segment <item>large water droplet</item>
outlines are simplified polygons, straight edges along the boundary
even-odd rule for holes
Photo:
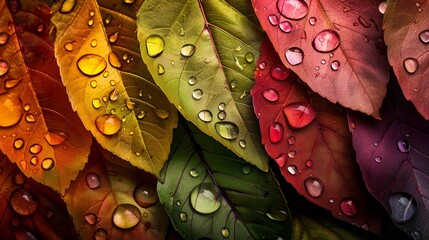
[[[191,44],[185,44],[181,49],[180,51],[181,55],[185,57],[189,57],[193,55],[195,53],[195,49],[196,49],[195,45]]]
[[[223,138],[229,140],[236,139],[239,133],[239,129],[238,127],[235,123],[226,121],[224,122],[217,122],[215,125],[215,129],[218,134]]]
[[[349,217],[355,216],[358,210],[357,211],[357,206],[355,202],[351,199],[345,199],[340,202],[340,209],[343,214]]]
[[[203,95],[203,91],[200,89],[195,89],[192,93],[192,98],[196,100],[200,100],[201,99]]]
[[[138,205],[144,208],[147,208],[154,205],[158,200],[158,197],[156,189],[156,185],[150,184],[139,184],[141,185],[137,186],[133,193],[134,200],[136,201]]]
[[[69,135],[66,133],[62,131],[58,130],[52,130],[46,134],[45,135],[44,137],[47,142],[52,146],[56,146],[61,144],[69,138]]]
[[[61,6],[60,11],[60,13],[67,14],[65,13],[70,13],[72,11],[76,4],[76,0],[65,0]]]
[[[14,211],[21,215],[26,216],[33,214],[36,210],[38,205],[38,203],[31,193],[30,194],[27,190],[21,188],[14,190],[11,194],[9,200],[10,204]]]
[[[88,172],[90,173],[87,173],[85,177],[86,177],[86,181],[87,185],[90,189],[95,189],[99,187],[100,185],[100,176],[99,178],[98,174],[92,172]]]
[[[86,222],[91,225],[95,224],[97,221],[97,216],[95,214],[91,213],[86,213],[84,217]]]
[[[280,64],[282,65],[277,65],[273,66],[270,70],[270,74],[273,79],[281,81],[286,80],[289,75],[289,69],[287,69],[284,65]]]
[[[0,77],[6,74],[6,73],[9,69],[9,65],[6,61],[2,60],[0,60]]]
[[[310,196],[314,198],[320,197],[323,191],[324,187],[321,181],[317,178],[313,177],[308,177],[304,182],[305,188],[307,192],[309,195]]]
[[[104,114],[96,118],[95,123],[97,128],[102,134],[107,135],[113,135],[117,133],[120,129],[122,124],[120,118],[113,114]]]
[[[419,39],[425,44],[429,43],[429,30],[426,30],[422,31],[419,35]]]
[[[407,72],[411,74],[416,72],[419,66],[419,62],[414,58],[406,58],[403,62],[404,67]]]
[[[395,193],[388,197],[388,199],[392,220],[396,222],[396,223],[403,224],[407,222],[415,215],[416,209],[416,205],[415,201],[412,197],[412,196],[406,193]]]
[[[290,104],[283,108],[283,112],[290,126],[294,128],[302,128],[306,126],[314,120],[316,115],[314,108],[309,104],[303,103],[297,103],[295,104]]]
[[[164,49],[165,44],[163,39],[161,36],[157,35],[150,35],[146,40],[146,44],[147,52],[150,57],[155,57],[162,53]]]
[[[286,211],[280,210],[271,210],[267,212],[266,211],[266,216],[272,220],[276,221],[283,222],[289,219],[288,214]]]
[[[14,94],[3,94],[1,95],[0,96],[0,108],[2,109],[0,112],[0,127],[9,127],[14,125],[18,123],[20,120],[22,116],[22,105],[21,100],[19,96]]]
[[[283,137],[284,133],[284,129],[282,124],[278,122],[273,122],[275,123],[270,124],[269,128],[269,132],[268,133],[269,139],[271,143],[277,143],[281,141]]]
[[[404,153],[409,152],[410,148],[410,144],[407,139],[401,139],[403,140],[399,140],[397,144],[399,150]]]
[[[282,32],[286,33],[290,33],[293,29],[292,24],[288,21],[283,21],[279,24],[279,28]]]
[[[107,240],[108,238],[108,234],[106,230],[101,228],[98,228],[94,233],[94,240]]]
[[[339,47],[340,43],[340,38],[337,32],[332,30],[327,29],[322,31],[318,33],[314,39],[312,44],[313,44],[314,49],[320,52],[330,52],[334,50]]]
[[[286,60],[287,60],[290,65],[294,66],[299,64],[302,63],[304,56],[304,55],[303,51],[299,48],[293,47],[294,48],[289,48],[285,53]]]
[[[128,229],[133,227],[137,225],[140,221],[141,217],[141,213],[139,209],[135,206],[130,204],[119,204],[115,209],[113,213],[112,218],[114,225],[122,229]]]
[[[220,197],[220,193],[218,188],[212,183],[204,182],[197,186],[192,190],[190,198],[192,207],[198,212],[204,214],[209,214],[215,212],[220,207],[222,200]]]
[[[10,35],[6,32],[0,32],[0,46],[1,46],[7,43],[9,39]]]
[[[276,2],[277,9],[281,15],[287,18],[296,20],[304,18],[307,15],[308,11],[308,6],[306,2],[302,0],[277,0],[277,4]]]
[[[102,57],[98,55],[94,54],[86,54],[79,58],[78,62],[77,60],[77,65],[80,71],[84,74],[90,76],[94,76],[98,75],[103,72],[106,68],[107,64],[106,60]]]
[[[210,111],[206,110],[203,110],[199,112],[198,117],[201,121],[206,122],[211,122],[212,120],[212,113]]]

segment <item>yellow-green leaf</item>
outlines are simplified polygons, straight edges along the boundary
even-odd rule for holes
[[[172,135],[172,130],[177,124],[177,112],[162,92],[155,84],[141,58],[136,34],[135,15],[142,1],[132,1],[128,3],[119,0],[111,1],[80,0],[76,1],[61,1],[54,10],[53,22],[56,28],[55,50],[63,82],[67,89],[73,108],[77,111],[85,126],[103,147],[136,166],[154,174],[158,175],[168,157]]]
[[[212,0],[202,1],[197,0],[165,1],[149,0],[144,2],[138,13],[138,37],[141,44],[142,55],[156,82],[183,115],[205,133],[213,137],[224,145],[249,162],[266,171],[268,169],[267,156],[260,142],[260,136],[257,122],[254,115],[250,94],[250,90],[254,83],[253,72],[259,52],[259,46],[264,35],[254,23],[237,9],[238,3],[234,1],[229,2]]]

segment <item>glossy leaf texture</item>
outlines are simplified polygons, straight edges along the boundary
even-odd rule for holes
[[[220,144],[198,130],[195,126],[183,121],[176,130],[170,159],[163,171],[163,182],[158,183],[158,192],[160,199],[171,219],[175,227],[185,239],[200,239],[204,238],[217,239],[290,239],[292,234],[290,213],[285,199],[272,172],[264,172],[244,161]]]
[[[251,92],[256,113],[259,118],[262,136],[262,141],[268,153],[278,164],[285,179],[292,184],[297,191],[313,203],[331,211],[333,216],[366,229],[376,232],[380,232],[380,212],[368,193],[362,180],[360,171],[356,163],[346,116],[338,107],[314,93],[300,83],[296,75],[284,66],[270,43],[267,41],[262,44],[260,57],[258,61],[258,68],[255,72],[256,83]]]
[[[385,54],[385,49],[382,37],[383,33],[381,28],[382,16],[378,9],[378,1],[365,0],[361,1],[299,0],[251,0],[260,22],[270,39],[284,64],[295,72],[305,82],[309,85],[311,89],[332,102],[339,103],[345,107],[360,111],[378,118],[378,112],[386,92],[386,85],[388,81],[388,64]]]
[[[103,147],[136,166],[157,176],[168,157],[172,136],[173,129],[177,124],[177,112],[162,92],[155,84],[141,58],[136,32],[136,12],[143,1],[106,1],[85,0],[74,1],[60,1],[54,10],[53,22],[56,29],[55,51],[60,69],[63,82],[67,89],[72,106],[78,113],[84,124]]]
[[[353,145],[356,150],[357,160],[362,171],[367,188],[389,213],[397,226],[407,232],[415,239],[429,239],[428,180],[428,146],[429,127],[428,123],[416,110],[412,104],[405,99],[400,90],[398,84],[394,80],[381,110],[382,121],[375,121],[354,113],[350,114],[349,123],[353,136]]]
[[[156,179],[151,175],[143,171],[132,166],[127,162],[120,159],[107,152],[102,154],[96,145],[92,150],[88,164],[75,181],[71,185],[64,198],[68,209],[73,218],[75,225],[83,240],[88,239],[112,239],[116,240],[137,239],[165,239],[169,222],[168,217],[158,199],[156,188]]]
[[[388,59],[393,68],[406,99],[412,101],[416,108],[424,117],[427,121],[429,118],[429,101],[428,97],[429,85],[427,81],[429,77],[429,1],[426,0],[413,3],[405,0],[388,0],[383,23],[384,36],[388,49]]]
[[[0,148],[8,156],[11,161],[16,163],[23,173],[27,176],[62,193],[69,185],[86,163],[91,142],[91,136],[85,129],[71,107],[65,89],[61,83],[59,72],[54,56],[53,42],[49,35],[50,8],[41,1],[0,1],[0,77],[1,81],[0,92],[0,105],[2,110],[0,114]]]
[[[138,14],[138,36],[141,43],[141,49],[142,55],[157,83],[171,101],[183,115],[205,133],[213,137],[241,157],[265,171],[268,170],[268,158],[260,143],[260,137],[257,122],[254,116],[249,92],[254,83],[253,72],[256,60],[259,54],[259,45],[263,36],[257,25],[236,9],[243,4],[239,1],[201,1],[197,0],[165,1],[150,0],[144,2]]]
[[[74,228],[64,203],[58,194],[47,187],[42,185],[27,177],[20,171],[16,165],[12,163],[1,152],[0,154],[0,235],[1,239],[45,239],[49,240],[72,239],[78,239],[78,236]]]

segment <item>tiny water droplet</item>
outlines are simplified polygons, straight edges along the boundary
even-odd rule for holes
[[[268,210],[270,211],[266,212],[266,216],[270,219],[275,221],[282,222],[286,221],[290,218],[287,216],[289,216],[287,212],[282,210]]]
[[[388,200],[390,208],[390,214],[393,221],[399,224],[403,224],[406,223],[411,220],[411,218],[415,215],[417,208],[414,198],[410,195],[406,193],[395,193],[390,196],[389,196]]]
[[[267,64],[265,61],[263,61],[259,63],[258,67],[262,70],[264,70],[266,68]]]
[[[65,0],[61,6],[60,11],[60,13],[65,14],[70,13],[72,11],[76,4],[76,0]]]
[[[41,152],[42,150],[42,146],[39,144],[34,144],[30,146],[29,151],[29,152],[33,154],[37,154]]]
[[[308,11],[308,6],[306,2],[302,0],[277,0],[276,7],[280,14],[285,17],[291,19],[298,20],[303,18],[307,15]]]
[[[94,233],[94,240],[106,240],[108,239],[108,235],[107,231],[101,228],[98,228]]]
[[[162,119],[166,119],[168,118],[170,114],[167,110],[161,109],[157,109],[153,112],[155,112],[155,115]]]
[[[382,157],[380,156],[376,156],[374,159],[375,162],[377,163],[381,163],[382,161]]]
[[[91,225],[95,224],[97,221],[97,216],[95,214],[91,213],[86,213],[88,214],[85,214],[84,218],[87,223]]]
[[[201,99],[203,95],[203,91],[200,89],[195,89],[192,93],[192,98],[196,100],[200,100]]]
[[[92,54],[88,54],[81,56],[77,62],[78,69],[84,74],[90,76],[94,76],[98,75],[106,69],[107,65],[107,63],[104,58],[98,55]]]
[[[145,111],[142,110],[138,113],[137,117],[139,120],[143,119],[145,115]]]
[[[285,54],[286,59],[290,65],[294,66],[299,64],[302,63],[304,57],[304,53],[303,52],[300,48],[292,47],[293,48],[289,48],[285,53]]]
[[[6,32],[0,32],[0,46],[1,46],[7,43],[10,37],[10,35]]]
[[[131,204],[119,204],[115,209],[112,215],[112,218],[114,225],[122,229],[128,229],[133,227],[137,225],[140,221],[141,217],[141,213],[139,209],[135,206]]]
[[[194,177],[194,178],[199,176],[199,174],[197,170],[196,169],[192,169],[189,171],[189,175],[192,177]]]
[[[187,214],[184,212],[180,212],[179,217],[182,222],[186,222],[187,220]]]
[[[202,121],[207,123],[212,121],[212,113],[208,110],[203,110],[198,113],[198,118]]]
[[[287,167],[288,172],[292,175],[295,175],[298,171],[297,167],[295,165],[291,165]]]
[[[96,126],[97,128],[102,134],[107,135],[113,135],[117,133],[120,129],[122,125],[121,120],[116,115],[112,114],[105,114],[98,116],[95,121]]]
[[[176,203],[176,205],[180,207],[182,204],[180,200],[178,200],[174,203]]]
[[[320,32],[316,35],[312,43],[315,50],[321,52],[330,52],[334,50],[339,47],[340,43],[340,38],[337,32],[329,29]]]
[[[314,109],[311,104],[303,103],[296,103],[294,104],[290,104],[283,108],[283,112],[290,126],[294,128],[302,128],[306,126],[312,122],[315,118],[316,114]]]
[[[219,120],[224,120],[226,117],[226,112],[225,111],[222,111],[218,112],[217,116]]]
[[[159,75],[163,75],[165,73],[165,69],[163,65],[159,64],[158,65],[158,72],[157,70],[158,74]]]
[[[195,49],[196,49],[195,45],[191,44],[186,44],[183,46],[182,47],[180,51],[181,55],[185,57],[189,57],[193,55],[195,53]]]
[[[143,183],[136,187],[136,188],[133,193],[134,200],[135,200],[138,205],[144,208],[147,208],[152,206],[158,202],[158,197],[156,189],[156,185],[150,184],[145,184]]]
[[[282,124],[278,122],[273,122],[275,123],[270,124],[269,129],[269,134],[268,132],[270,142],[273,143],[277,143],[281,141],[283,137],[284,133],[284,129]]]
[[[86,174],[86,180],[87,186],[91,189],[95,189],[99,187],[100,185],[100,178],[97,173],[90,172]]]
[[[113,17],[111,14],[107,14],[105,18],[105,24],[107,25],[112,21]]]
[[[195,85],[196,81],[196,77],[192,76],[188,79],[188,84],[192,86]]]
[[[209,182],[205,182],[200,184],[193,189],[191,193],[190,199],[192,207],[198,212],[204,214],[209,214],[215,212],[221,206],[222,198],[220,198],[220,194],[219,190],[215,184]]]
[[[332,198],[328,201],[332,204],[334,203],[334,199]]]
[[[117,89],[112,90],[109,94],[109,97],[110,101],[114,101],[113,102],[118,100],[119,98],[119,93]]]
[[[314,26],[316,24],[317,20],[315,17],[311,17],[309,20],[309,24],[312,26]]]
[[[387,6],[387,2],[385,1],[384,1],[380,3],[378,7],[379,12],[382,14],[384,14],[386,10]]]
[[[251,170],[251,166],[249,164],[245,164],[242,168],[242,172],[245,176],[246,175],[250,174]]]
[[[371,27],[371,23],[367,21],[364,17],[360,16],[359,15],[358,20],[359,24],[363,26],[365,28],[369,28]]]
[[[221,111],[224,111],[226,108],[226,104],[223,102],[222,102],[218,105],[218,109]]]
[[[244,149],[245,148],[247,144],[245,140],[240,140],[239,142],[239,146]]]
[[[286,80],[288,77],[290,72],[289,71],[284,65],[274,65],[270,70],[270,74],[273,79],[281,81]]]
[[[96,47],[98,43],[99,42],[95,39],[93,39],[90,44],[92,47]]]
[[[102,104],[100,99],[98,98],[94,98],[92,101],[92,105],[95,109],[99,109],[100,108]]]
[[[6,74],[9,69],[9,65],[6,61],[2,60],[0,60],[0,77]]]
[[[410,145],[410,144],[407,139],[401,139],[403,140],[399,140],[397,144],[399,150],[404,153],[409,152],[411,146]]]
[[[223,138],[229,140],[231,140],[236,139],[239,133],[239,129],[237,125],[236,124],[232,122],[222,121],[223,122],[219,122],[215,123],[215,129],[218,134]]]
[[[18,172],[14,175],[13,179],[14,183],[18,185],[21,185],[25,183],[26,177],[22,174],[24,173]]]
[[[88,23],[88,26],[92,27],[94,25],[94,21],[93,18],[91,18],[89,19],[87,25]]]
[[[15,149],[21,149],[24,145],[25,142],[24,141],[22,138],[17,138],[16,140],[15,138],[13,145]]]
[[[287,155],[286,154],[282,154],[276,158],[275,159],[275,160],[281,169],[282,168],[283,168],[285,164],[287,159]]]
[[[272,26],[276,26],[278,23],[278,17],[276,15],[272,14],[268,16],[268,19],[270,23]]]
[[[323,191],[324,187],[321,181],[317,178],[313,177],[309,177],[304,181],[304,185],[308,195],[314,198],[320,197]]]
[[[9,199],[10,205],[15,212],[23,216],[27,216],[32,214],[36,211],[38,204],[37,200],[34,197],[31,193],[26,190],[22,188],[18,188],[12,192]]]
[[[247,52],[245,55],[245,58],[246,62],[251,63],[254,61],[254,56],[251,52]]]
[[[230,235],[229,229],[225,227],[221,229],[221,233],[223,237],[228,238]]]
[[[295,158],[296,154],[296,151],[294,150],[290,150],[288,153],[288,157],[292,159]]]
[[[419,231],[418,230],[414,230],[410,232],[410,234],[413,239],[414,240],[421,240],[421,236]]]
[[[313,163],[313,161],[309,160],[307,162],[306,160],[306,165],[309,169],[312,165]]]
[[[33,165],[37,165],[39,162],[39,158],[36,156],[32,156],[30,159],[30,163]]]
[[[356,215],[358,210],[357,207],[356,202],[351,199],[345,199],[340,202],[340,209],[343,214],[349,217],[355,216]]]
[[[37,31],[40,32],[38,33],[43,32],[44,28],[45,30],[45,25],[42,23],[40,23],[37,28]]]
[[[419,66],[419,62],[414,58],[406,58],[403,62],[404,67],[407,72],[411,74],[416,72]]]
[[[44,170],[49,170],[53,168],[55,164],[54,160],[51,158],[46,158],[42,161],[41,165]]]
[[[419,35],[419,39],[420,39],[422,43],[427,44],[429,43],[429,30],[426,30],[422,31]]]
[[[279,96],[278,92],[274,89],[270,89],[272,88],[268,89],[267,89],[262,92],[262,94],[264,98],[265,99],[270,102],[274,102],[278,101],[279,97]]]
[[[34,117],[35,116],[29,113],[28,112],[25,116],[26,121],[30,123],[34,123],[36,120],[36,118]]]
[[[96,88],[98,86],[98,82],[96,80],[92,80],[90,81],[90,85],[92,88]]]
[[[156,57],[161,54],[164,50],[165,45],[164,40],[161,36],[157,35],[150,35],[146,40],[146,46],[148,55],[153,58]]]
[[[290,136],[288,139],[288,143],[289,145],[293,145],[296,141],[296,138],[294,136]]]

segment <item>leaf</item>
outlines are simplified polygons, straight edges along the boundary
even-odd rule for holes
[[[416,108],[424,117],[427,121],[429,118],[429,111],[427,107],[429,103],[426,92],[428,91],[429,86],[426,80],[429,76],[429,32],[428,19],[429,11],[428,7],[429,2],[426,0],[417,2],[414,4],[404,0],[388,0],[387,7],[383,23],[384,35],[388,49],[388,59],[393,68],[406,99],[412,101]]]
[[[260,170],[242,160],[217,142],[205,135],[192,125],[188,125],[183,121],[180,127],[176,130],[170,159],[163,171],[163,182],[158,184],[158,192],[160,199],[171,219],[175,227],[185,239],[200,239],[204,238],[217,239],[290,239],[292,231],[290,213],[282,193],[271,171],[267,173]]]
[[[53,43],[49,36],[49,29],[50,9],[41,1],[9,1],[7,7],[4,0],[0,4],[1,13],[0,24],[0,77],[3,84],[1,88],[0,103],[2,110],[0,114],[0,148],[8,156],[11,161],[16,163],[25,175],[58,191],[62,194],[86,163],[92,138],[71,108],[64,88],[60,82],[59,72],[54,58]]]
[[[108,1],[81,0],[77,1],[68,0],[57,4],[54,15],[52,20],[56,28],[56,34],[55,51],[60,69],[63,82],[67,89],[73,109],[77,111],[85,126],[103,147],[136,166],[157,176],[168,156],[172,137],[172,130],[177,124],[177,114],[174,108],[155,84],[141,58],[135,28],[135,13],[143,1],[137,1],[129,4],[120,0]]]
[[[104,153],[111,159],[105,159],[101,154],[97,147],[93,147],[88,164],[78,177],[71,185],[64,198],[69,211],[73,217],[75,225],[79,232],[83,240],[88,239],[113,239],[117,240],[136,239],[164,239],[166,234],[169,221],[168,217],[158,199],[156,191],[156,179],[149,174],[131,166],[130,164],[108,153]]]
[[[2,213],[0,219],[0,230],[2,239],[46,239],[50,240],[71,239],[79,239],[73,226],[66,208],[62,200],[59,195],[47,187],[40,184],[31,179],[25,177],[23,173],[0,152],[0,212]]]
[[[296,75],[284,66],[269,41],[267,41],[262,44],[260,57],[257,64],[259,68],[255,73],[256,84],[251,92],[256,113],[259,118],[262,136],[262,141],[269,155],[276,160],[285,179],[292,184],[297,191],[313,203],[331,211],[334,217],[376,232],[380,232],[380,215],[377,207],[371,199],[361,179],[361,175],[355,161],[355,157],[351,142],[351,135],[348,128],[346,115],[336,106],[310,91],[300,83]]]
[[[266,1],[262,0],[252,0],[255,11],[263,28],[267,33],[283,63],[290,68],[305,82],[309,85],[311,89],[332,102],[337,102],[346,107],[366,113],[375,117],[379,117],[378,111],[386,92],[386,84],[388,80],[388,64],[382,47],[376,48],[383,45],[381,24],[382,16],[378,10],[378,1],[337,1],[333,2],[328,0],[313,1],[293,0]]]
[[[429,184],[428,165],[429,152],[427,147],[428,143],[429,127],[427,122],[416,110],[410,102],[406,101],[400,90],[397,83],[393,81],[381,110],[382,121],[375,121],[354,113],[350,114],[349,121],[353,136],[353,145],[356,150],[357,160],[362,171],[364,179],[368,189],[390,214],[392,219],[398,227],[407,232],[415,239],[427,239],[429,235],[429,229],[428,188]]]
[[[249,92],[254,83],[252,79],[255,61],[259,52],[258,48],[263,36],[256,25],[236,9],[242,4],[238,1],[229,1],[230,5],[226,2],[213,0],[205,1],[163,1],[152,0],[144,2],[138,14],[138,36],[141,43],[142,56],[160,88],[165,92],[169,99],[185,117],[205,133],[211,136],[233,151],[238,155],[264,171],[268,170],[268,158],[260,143],[257,121],[254,117]]]

